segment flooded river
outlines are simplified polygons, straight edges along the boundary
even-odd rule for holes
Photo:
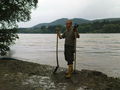
[[[103,71],[101,72],[105,73],[110,76],[120,77],[120,34],[80,34],[81,39],[77,39],[77,68],[78,70],[85,69]],[[56,66],[56,35],[54,34],[19,34],[20,39],[16,41],[16,44],[12,46],[12,57],[23,60],[36,63],[45,64],[49,65]],[[66,62],[64,59],[64,39],[60,40],[59,41],[59,62],[61,67],[67,67]]]

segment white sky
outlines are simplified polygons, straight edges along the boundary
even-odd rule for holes
[[[45,23],[53,21],[57,19],[64,18],[81,18],[93,20],[93,19],[110,18],[120,18],[120,0],[39,0],[38,5],[38,7],[36,9],[32,10],[31,19],[31,20],[27,22],[19,23],[19,27],[31,27],[37,24],[41,23]]]

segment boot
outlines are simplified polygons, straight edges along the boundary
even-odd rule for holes
[[[69,72],[69,66],[71,70],[70,70],[72,74],[73,72],[73,64],[70,65],[68,65],[68,69],[66,73],[65,72],[66,76]]]
[[[67,78],[71,78],[71,77],[73,70],[73,65],[71,64],[72,65],[68,65],[68,71],[65,77]]]

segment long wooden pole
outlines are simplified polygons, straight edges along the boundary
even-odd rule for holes
[[[56,57],[57,63],[57,67],[59,67],[58,55],[58,36],[57,34],[56,46]]]
[[[77,42],[76,41],[77,40],[76,37],[77,39],[76,33],[75,31],[75,48],[74,59],[74,72],[76,72],[76,46]]]
[[[54,71],[53,70],[54,75],[59,67],[58,54],[58,34],[55,35],[57,35],[56,38],[56,57],[57,65]]]

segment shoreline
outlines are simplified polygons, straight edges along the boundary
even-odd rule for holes
[[[73,74],[71,78],[72,79],[65,79],[65,75],[66,69],[64,68],[59,68],[59,69],[56,74],[54,74],[52,73],[55,68],[54,66],[44,65],[39,64],[30,62],[13,59],[9,59],[3,58],[4,59],[0,59],[0,68],[1,66],[0,75],[0,89],[5,90],[42,90],[46,89],[53,90],[87,90],[119,90],[120,88],[120,80],[119,78],[109,77],[105,74],[101,72],[97,71],[90,70],[86,70],[84,69],[80,71],[77,71],[77,74]]]
[[[57,34],[55,33],[17,33],[18,35],[21,34]],[[120,34],[120,33],[79,33],[82,34]]]

